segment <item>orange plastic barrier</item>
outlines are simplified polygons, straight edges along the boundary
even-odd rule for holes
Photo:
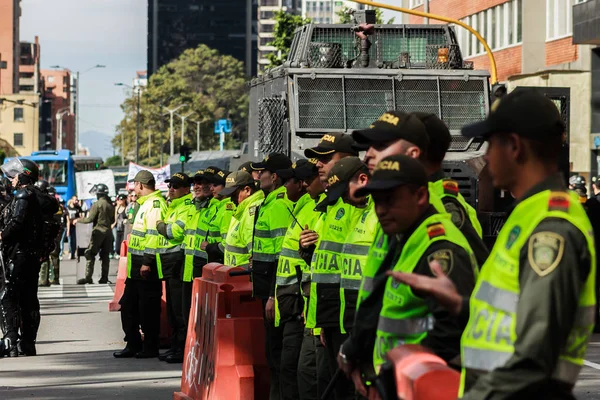
[[[269,373],[264,350],[264,333],[262,301],[252,297],[251,283],[248,276],[229,276],[229,270],[242,270],[213,263],[204,266],[202,277],[194,279],[192,301],[187,335],[181,385],[181,392],[174,392],[174,399],[231,400],[260,400],[269,398]]]
[[[405,345],[392,349],[386,357],[393,363],[395,372],[398,398],[404,400],[456,400],[460,382],[460,374],[455,370],[447,366],[446,362],[434,354],[428,349],[422,346],[414,345]]]
[[[126,239],[121,244],[116,284],[115,286],[113,300],[109,302],[109,311],[120,311],[121,307],[119,302],[124,292],[125,286],[125,281],[127,277],[127,257],[129,234]],[[166,303],[166,284],[163,280],[163,291],[161,301],[161,314],[160,337],[160,346],[162,347],[170,345],[170,337],[172,332],[168,321]]]
[[[128,244],[129,236],[128,238],[122,242],[120,248],[120,256],[118,266],[117,278],[114,293],[113,300],[109,304],[109,311],[120,311],[121,306],[120,306],[119,302],[124,292],[125,282],[127,275],[127,260]]]

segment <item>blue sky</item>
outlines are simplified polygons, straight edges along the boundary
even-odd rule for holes
[[[41,47],[41,68],[48,68],[53,65],[60,65],[75,71],[83,71],[97,64],[105,64],[107,69],[96,69],[81,75],[80,84],[80,130],[82,136],[91,131],[105,135],[106,138],[94,135],[92,152],[105,157],[113,154],[110,140],[114,135],[114,128],[121,120],[123,116],[119,106],[127,95],[122,87],[113,86],[115,82],[123,82],[131,85],[136,70],[146,70],[147,0],[22,0],[21,4],[20,39],[24,41],[33,41],[35,36],[39,36]]]

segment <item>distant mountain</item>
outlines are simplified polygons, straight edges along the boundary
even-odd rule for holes
[[[82,146],[88,148],[91,154],[92,155],[101,157],[105,159],[113,155],[111,141],[112,137],[107,134],[103,132],[94,131],[90,130],[91,131],[80,132],[80,142]]]

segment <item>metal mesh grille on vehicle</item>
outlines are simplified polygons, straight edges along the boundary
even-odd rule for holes
[[[379,60],[387,62],[397,61],[400,53],[408,53],[411,64],[418,64],[426,62],[426,48],[430,45],[447,45],[448,41],[445,33],[445,29],[441,28],[435,29],[426,29],[412,28],[408,29],[392,28],[378,28],[375,35],[377,39],[376,43],[378,47],[378,56]]]
[[[321,129],[326,126],[330,129],[345,129],[345,118],[343,97],[344,93],[341,78],[325,78],[313,79],[308,78],[304,79],[298,79],[298,107],[299,125],[304,128],[316,130]]]
[[[287,111],[285,101],[280,98],[263,98],[258,101],[258,131],[260,134],[259,147],[259,151],[265,155],[275,152],[287,152],[287,145],[288,141],[286,117]]]
[[[446,122],[451,130],[457,130],[467,124],[484,119],[486,106],[485,93],[486,79],[474,79],[467,81],[463,79],[411,79],[375,78],[371,76],[329,77],[325,78],[297,77],[298,103],[298,128],[318,131],[360,129],[367,127],[385,111],[391,109],[396,109],[407,112],[423,112],[436,114]],[[466,150],[470,143],[464,142],[459,145]]]

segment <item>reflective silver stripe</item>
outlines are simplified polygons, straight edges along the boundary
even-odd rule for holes
[[[262,230],[256,229],[255,232],[255,237],[264,238],[275,238],[286,235],[287,228],[276,228],[278,229],[266,230]]]
[[[370,277],[363,277],[362,290],[366,292],[372,292],[374,287],[374,279]]]
[[[192,255],[192,257],[195,253],[196,252],[192,249],[190,249],[186,248],[184,252],[185,252],[185,255]]]
[[[380,315],[378,323],[377,330],[398,335],[412,335],[425,333],[433,329],[434,323],[434,318],[431,316],[421,318],[401,319],[394,319],[381,316]]]
[[[218,247],[220,251],[224,253],[225,251],[225,247],[224,249],[223,243],[218,243]]]
[[[147,232],[143,232],[138,230],[132,230],[131,234],[134,236],[143,237],[145,237],[146,233]]]
[[[302,282],[307,282],[311,281],[311,274],[307,272],[304,272],[302,276]]]
[[[221,237],[221,236],[220,232],[216,231],[209,231],[208,234],[208,236],[212,237],[216,237],[217,238]]]
[[[154,255],[158,253],[157,249],[151,248],[146,248],[143,250],[144,254],[147,254]]]
[[[207,231],[206,231],[202,229],[198,228],[197,230],[196,228],[196,235],[198,235],[204,237],[207,235]]]
[[[142,250],[134,249],[130,247],[128,248],[128,252],[134,255],[138,255],[140,256],[144,255],[144,251]]]
[[[554,379],[558,380],[572,384],[576,383],[578,376],[583,366],[561,359],[559,359],[552,376]]]
[[[329,241],[321,241],[318,248],[318,251],[329,251],[337,253],[342,253],[342,251],[344,244],[342,243],[333,242]]]
[[[341,281],[341,285],[340,283],[341,288],[351,290],[359,290],[360,288],[361,280],[359,279],[352,279],[342,278]]]
[[[502,352],[498,351],[477,349],[469,347],[463,347],[463,352],[462,363],[464,367],[469,368],[490,371],[505,364],[512,354],[511,352]]]
[[[227,234],[225,233],[224,232],[221,236],[223,241],[225,241],[226,240]]]
[[[177,245],[177,246],[169,248],[161,248],[156,250],[156,252],[160,254],[175,253],[181,251],[181,249],[179,245]]]
[[[159,232],[155,229],[147,229],[146,233],[152,235],[159,235]]]
[[[185,229],[185,222],[184,222],[180,220],[176,220],[175,223],[176,224],[183,229]]]
[[[196,234],[196,230],[192,229],[186,229],[185,231],[185,235],[194,235]]]
[[[475,298],[479,300],[487,303],[493,307],[509,313],[515,313],[517,309],[517,304],[519,297],[517,293],[512,292],[502,289],[493,286],[484,280],[475,294]]]
[[[262,253],[258,252],[254,252],[252,258],[256,261],[269,262],[273,262],[277,260],[277,255],[275,254]]]
[[[339,284],[340,282],[340,275],[337,273],[329,274],[325,274],[313,273],[311,278],[312,282],[318,283],[335,284]]]
[[[279,286],[286,286],[290,285],[295,284],[298,282],[296,276],[291,276],[285,277],[277,276],[276,279],[276,284]]]
[[[207,253],[205,251],[199,250],[195,250],[194,255],[201,258],[206,259],[207,259]]]
[[[342,253],[351,255],[355,255],[359,256],[363,255],[367,255],[370,248],[371,247],[367,245],[345,244],[342,249]]]
[[[298,251],[296,251],[286,248],[282,248],[280,255],[283,257],[291,258],[301,260],[303,259],[299,256]]]
[[[580,306],[577,311],[576,317],[574,325],[584,327],[595,324],[595,306]]]
[[[166,228],[167,238],[172,239],[174,238],[172,230],[172,224],[168,224]]]
[[[248,249],[246,247],[242,247],[234,246],[226,243],[225,248],[226,251],[241,254],[246,254],[248,253]]]

